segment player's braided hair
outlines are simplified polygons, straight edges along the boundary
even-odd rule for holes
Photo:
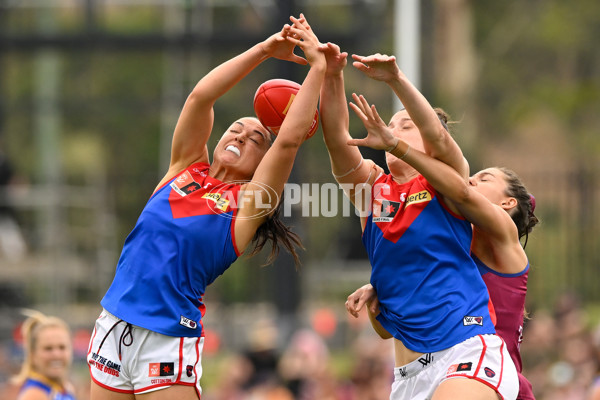
[[[296,247],[304,249],[300,237],[290,229],[290,227],[284,224],[280,217],[283,204],[283,199],[268,218],[257,230],[252,240],[254,247],[251,252],[250,257],[261,251],[265,245],[267,241],[271,241],[272,245],[270,254],[267,259],[265,265],[272,264],[279,253],[281,245],[293,256],[297,268],[300,262]]]
[[[528,239],[528,235],[539,222],[538,218],[534,215],[535,205],[534,198],[528,191],[518,176],[510,169],[503,167],[496,167],[504,173],[507,184],[507,195],[515,198],[518,204],[510,213],[511,216],[518,229],[519,239],[521,239],[524,235],[525,241],[523,246],[525,249]]]

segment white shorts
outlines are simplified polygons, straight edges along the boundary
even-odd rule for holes
[[[202,374],[201,357],[204,341],[203,337],[175,337],[163,335],[128,323],[103,310],[96,322],[88,350],[87,360],[92,381],[102,387],[115,392],[139,394],[166,388],[176,384],[181,385],[194,386],[200,399],[201,391],[199,381]]]
[[[438,386],[446,379],[459,378],[467,378],[474,379],[494,389],[505,400],[515,400],[519,390],[519,382],[516,369],[502,339],[496,335],[478,335],[445,350],[433,353],[426,353],[411,363],[394,369],[395,378],[392,387],[390,400],[430,400]]]

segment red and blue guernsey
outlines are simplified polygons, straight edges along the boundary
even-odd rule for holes
[[[103,307],[118,318],[137,326],[166,335],[180,337],[195,337],[204,336],[201,319],[204,314],[203,296],[206,288],[236,260],[239,254],[235,246],[233,234],[233,221],[236,216],[236,203],[240,189],[239,184],[227,184],[208,176],[209,165],[205,163],[193,164],[155,192],[148,201],[134,228],[126,240],[117,266],[114,280],[101,302]]]
[[[502,337],[506,344],[509,353],[516,367],[518,373],[520,386],[517,400],[535,400],[531,384],[522,374],[522,362],[520,352],[520,345],[523,339],[523,325],[529,266],[529,263],[524,270],[515,274],[503,274],[493,270],[487,266],[472,253],[473,258],[486,285],[497,317],[496,328],[497,334]]]
[[[441,351],[479,334],[495,334],[495,329],[488,309],[489,296],[485,285],[470,254],[472,232],[471,223],[448,210],[440,200],[432,186],[420,175],[407,183],[399,184],[389,175],[380,175],[374,183],[371,195],[372,209],[363,233],[363,242],[367,250],[372,267],[371,282],[377,292],[381,312],[377,318],[384,328],[410,350],[423,353]]]

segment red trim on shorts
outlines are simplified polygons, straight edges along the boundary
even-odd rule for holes
[[[88,353],[87,351],[87,356],[86,358],[90,356],[90,354],[92,351],[92,344],[97,332],[96,329],[96,327],[94,327],[93,331],[89,344]]]
[[[178,381],[173,381],[175,382],[170,382],[153,385],[138,389],[134,390],[133,393],[136,394],[140,394],[140,392],[143,392],[158,388],[165,387],[170,387],[174,385],[193,386],[193,383],[184,382]]]
[[[88,363],[88,367],[90,370],[90,375],[91,379],[95,384],[104,389],[114,392],[122,393],[127,394],[132,394],[135,392],[132,390],[127,390],[114,388],[104,384],[96,380],[93,375],[91,367]]]
[[[473,375],[475,377],[477,376],[481,367],[485,354],[487,350],[487,346],[483,337],[481,336],[483,335],[477,335],[480,339],[482,343],[483,348],[481,353],[479,361],[476,369]]]
[[[504,367],[504,355],[503,351],[505,344],[504,340],[499,336],[498,337],[502,343],[500,350],[501,356],[501,368],[499,380],[497,388],[499,388],[502,380]],[[517,377],[518,379],[518,374]]]
[[[182,337],[180,338],[179,351],[179,363],[178,368],[179,366],[179,371],[177,376],[176,381],[177,382],[181,380],[182,368],[183,359],[182,361],[183,355],[183,346],[184,338]]]
[[[482,335],[478,335],[478,336],[482,342],[483,348],[482,355],[480,359],[479,364],[474,375],[472,379],[484,384],[489,387],[493,389],[501,398],[503,400],[504,398],[500,392],[499,393],[499,388],[502,380],[504,365],[504,355],[502,351],[504,347],[504,342],[497,334],[496,336],[501,339],[502,343],[500,350],[501,360],[499,381],[497,386],[494,386],[489,382],[481,378],[477,377],[483,358],[487,350],[487,346],[484,339]]]
[[[201,394],[199,390],[198,385],[199,378],[197,372],[197,366],[200,359],[200,353],[199,346],[201,338],[197,338],[196,345],[195,344],[196,354],[196,361],[193,368],[194,372],[195,379],[194,386],[199,399],[201,398]]]

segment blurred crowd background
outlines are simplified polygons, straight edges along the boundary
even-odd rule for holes
[[[19,330],[24,307],[63,317],[73,329],[75,363],[73,373],[81,399],[86,399],[89,377],[84,361],[92,325],[100,310],[99,301],[112,279],[121,246],[168,163],[171,134],[181,106],[195,82],[212,67],[280,29],[290,14],[304,13],[322,41],[338,43],[345,52],[367,55],[377,52],[400,55],[400,42],[416,51],[410,60],[398,58],[409,74],[433,105],[446,109],[457,123],[451,127],[474,171],[491,166],[507,166],[517,172],[537,199],[536,215],[542,220],[526,244],[531,266],[522,352],[525,372],[533,384],[538,399],[584,399],[598,370],[600,307],[600,155],[600,52],[596,51],[600,28],[600,3],[595,0],[509,2],[461,0],[0,0],[0,391],[0,398],[11,398],[8,381],[22,360]],[[303,239],[302,266],[296,271],[289,256],[281,254],[273,265],[261,266],[266,256],[240,260],[207,291],[206,339],[203,383],[205,400],[310,399],[387,399],[392,378],[393,352],[390,342],[377,339],[365,318],[354,320],[346,316],[343,304],[348,294],[369,280],[370,267],[360,240],[360,228],[356,216],[328,216],[320,204],[310,204],[310,198],[325,201],[313,192],[302,205],[294,206],[288,221]],[[276,77],[298,80],[304,73],[301,66],[269,59],[215,105],[215,132],[221,132],[239,116],[251,115],[253,94],[262,81]],[[291,182],[313,184],[312,190],[333,181],[325,148],[319,133],[301,148]],[[389,87],[366,79],[348,66],[346,73],[346,91],[365,94],[387,120],[398,106]],[[365,134],[359,122],[351,115],[350,130],[356,137]],[[383,155],[365,150],[365,155],[383,164]],[[325,208],[342,203],[342,191]]]

